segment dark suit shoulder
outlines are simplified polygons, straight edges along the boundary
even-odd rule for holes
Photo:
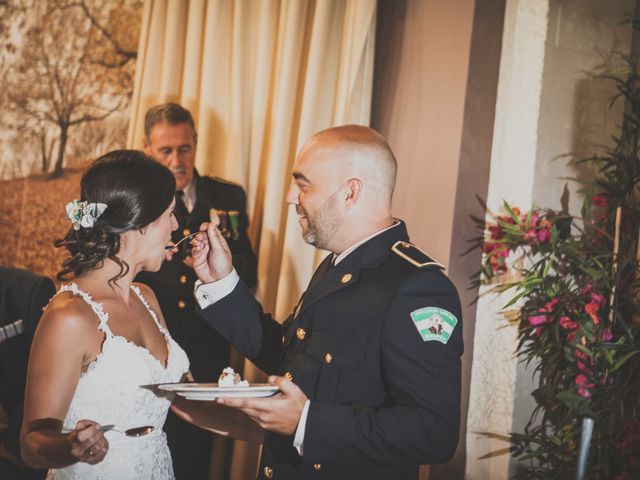
[[[206,188],[216,188],[225,191],[231,192],[240,193],[244,194],[244,188],[239,184],[217,177],[204,176],[200,176],[200,180],[202,181],[202,185]]]

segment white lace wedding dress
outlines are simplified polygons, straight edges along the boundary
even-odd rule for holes
[[[109,442],[109,449],[103,461],[95,465],[79,462],[66,468],[50,470],[46,479],[84,479],[136,480],[145,479],[163,480],[174,478],[170,454],[162,428],[173,396],[158,396],[144,385],[178,382],[189,367],[189,361],[183,349],[172,339],[167,330],[160,325],[155,314],[136,285],[131,287],[145,306],[165,337],[168,345],[168,356],[166,368],[146,349],[112,333],[108,325],[108,313],[103,311],[103,306],[73,284],[61,286],[60,292],[69,291],[83,298],[91,307],[99,319],[99,328],[105,335],[102,351],[80,378],[63,425],[63,429],[73,429],[78,420],[90,419],[104,425],[113,424],[121,431],[132,428],[149,425],[155,427],[154,431],[142,437],[129,437],[114,430],[104,433]]]

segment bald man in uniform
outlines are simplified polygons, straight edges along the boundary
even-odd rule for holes
[[[229,249],[216,227],[205,223],[194,248],[194,266],[201,283],[196,288],[196,296],[206,321],[263,370],[273,375],[269,381],[280,387],[280,394],[270,398],[217,400],[222,404],[242,409],[266,431],[258,478],[299,479],[417,479],[419,465],[447,462],[454,454],[459,433],[462,338],[461,309],[456,289],[443,272],[443,268],[410,242],[405,224],[391,216],[391,201],[396,175],[396,161],[385,139],[371,128],[349,125],[321,131],[307,142],[295,160],[287,202],[296,209],[305,242],[330,252],[315,272],[306,291],[283,324],[276,322],[263,310],[233,270]]]

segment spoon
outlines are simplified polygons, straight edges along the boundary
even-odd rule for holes
[[[131,437],[139,437],[147,435],[155,430],[155,426],[143,426],[131,428],[123,431],[116,428],[114,424],[110,424],[106,425],[101,425],[100,428],[102,432],[114,431],[125,435]],[[74,430],[63,430],[63,433],[69,433]]]
[[[143,426],[131,428],[123,431],[115,428],[115,425],[102,425],[101,428],[102,432],[113,431],[132,437],[140,437],[148,434],[154,431],[156,427],[147,425],[148,426]]]
[[[188,239],[193,237],[199,233],[201,232],[195,232],[191,234],[186,236],[181,239],[176,243],[173,245],[169,245],[165,246],[165,250],[169,250],[175,248],[183,242]]]

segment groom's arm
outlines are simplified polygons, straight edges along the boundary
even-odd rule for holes
[[[261,369],[270,375],[276,373],[281,359],[282,347],[283,326],[269,315],[264,313],[262,307],[245,284],[239,278],[234,269],[228,276],[218,281],[206,284],[197,284],[195,292],[196,298],[200,308],[200,314],[208,324],[226,338],[240,353],[248,358]]]

